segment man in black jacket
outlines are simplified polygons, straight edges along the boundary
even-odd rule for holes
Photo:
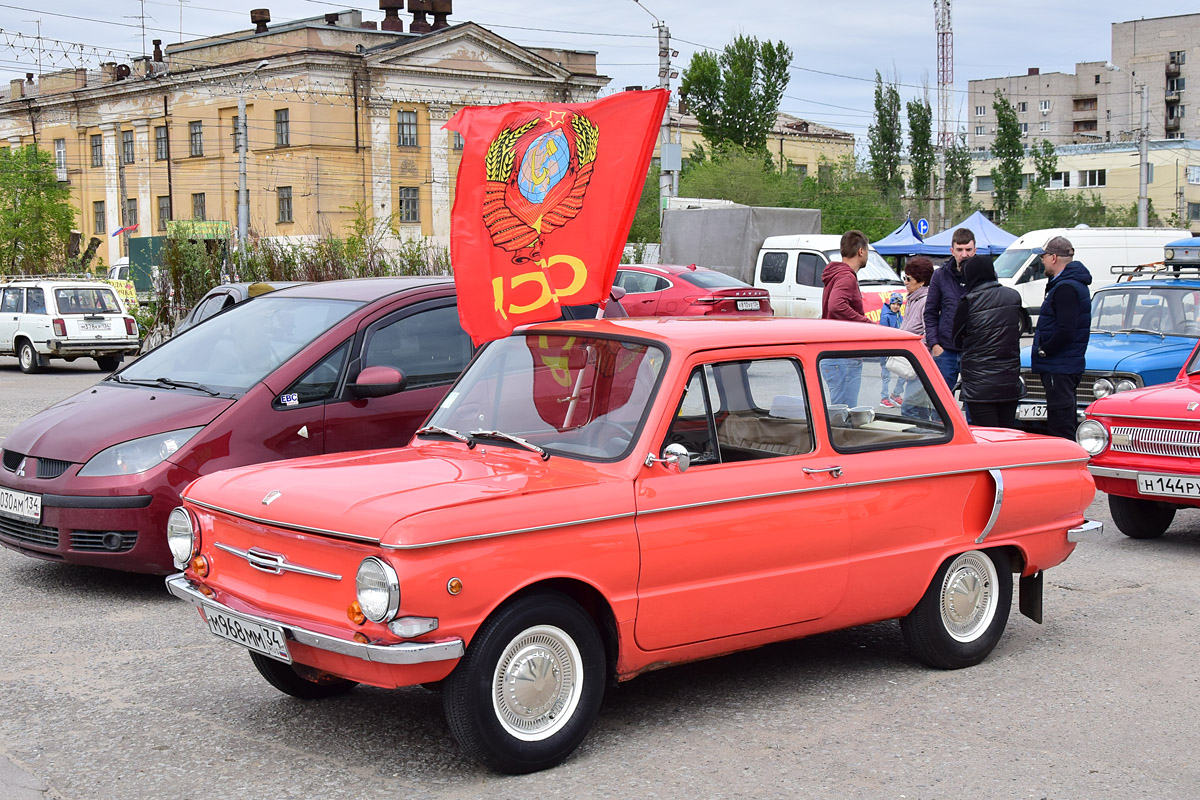
[[[1032,371],[1039,374],[1045,391],[1049,432],[1053,435],[1074,440],[1077,423],[1077,403],[1076,392],[1085,367],[1085,357],[1090,331],[1091,316],[1090,285],[1093,277],[1082,263],[1072,260],[1074,253],[1073,245],[1064,237],[1054,237],[1042,248],[1035,248],[1032,252],[1042,255],[1045,273],[1049,278],[1034,337],[1031,360]]]

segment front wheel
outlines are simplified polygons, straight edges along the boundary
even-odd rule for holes
[[[934,668],[957,669],[981,663],[996,646],[1005,628],[1011,605],[1013,581],[1009,561],[1003,551],[975,551],[966,552],[947,560],[938,570],[925,593],[911,613],[899,622],[907,644],[918,660]]]
[[[1133,498],[1109,494],[1109,507],[1115,523],[1120,531],[1127,536],[1138,539],[1149,539],[1159,537],[1168,529],[1174,518],[1177,507],[1169,503],[1138,498]]]
[[[547,592],[524,597],[498,610],[481,628],[463,659],[443,684],[443,706],[451,733],[466,752],[494,770],[512,774],[524,774],[555,766],[569,756],[587,735],[598,713],[604,690],[605,650],[594,622],[578,604],[563,595]]]
[[[251,651],[249,654],[258,672],[274,687],[284,693],[297,698],[307,700],[328,698],[346,693],[356,686],[356,682],[341,678],[304,665],[286,663]]]
[[[20,345],[18,351],[18,355],[19,367],[23,373],[30,374],[38,373],[42,370],[44,363],[41,357],[36,351],[31,343],[27,340],[23,340]]]

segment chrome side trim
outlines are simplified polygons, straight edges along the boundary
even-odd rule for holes
[[[992,512],[985,526],[980,535],[976,540],[976,544],[982,543],[994,527],[1002,506],[1004,495],[1004,483],[1001,470],[997,469],[990,469],[989,473],[992,477],[995,483],[995,493]]]
[[[266,518],[254,516],[190,498],[186,498],[185,502],[224,514],[254,522],[273,526],[278,528],[308,533],[314,533],[337,538],[376,544],[381,543],[378,538],[371,537],[283,522]]]
[[[1067,536],[1069,542],[1077,542],[1082,541],[1081,536],[1086,536],[1090,534],[1099,534],[1103,532],[1104,525],[1102,521],[1090,520],[1087,520],[1080,526],[1068,529]]]
[[[421,549],[450,544],[494,538],[504,536],[563,528],[621,519],[636,516],[631,512],[580,520],[509,530],[417,544],[380,544],[382,548],[392,550],[402,550]]]
[[[338,574],[326,572],[289,563],[284,555],[263,552],[254,549],[243,550],[216,541],[214,547],[246,560],[253,568],[273,574],[279,574],[283,572],[291,572],[340,581],[343,577]]]
[[[462,640],[457,638],[433,643],[408,642],[391,645],[364,644],[349,640],[345,640],[286,624],[270,619],[234,610],[201,594],[182,573],[177,573],[166,578],[166,586],[170,593],[178,598],[192,603],[202,610],[207,606],[241,617],[275,627],[281,627],[289,639],[314,648],[377,663],[404,665],[426,663],[461,658],[466,651]]]
[[[1098,477],[1108,477],[1132,480],[1136,480],[1137,476],[1137,471],[1133,470],[1113,468],[1089,465],[1087,468],[1092,475]]]

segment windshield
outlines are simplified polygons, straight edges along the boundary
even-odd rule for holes
[[[154,382],[162,377],[174,382],[191,382],[221,393],[243,393],[362,304],[354,301],[293,297],[262,296],[251,302],[240,304],[169,340],[120,371],[113,379]]]
[[[883,258],[874,249],[869,249],[867,262],[857,275],[858,283],[868,283],[874,285],[890,285],[903,286],[903,282]],[[839,249],[825,251],[826,256],[830,262],[843,260]]]
[[[1143,332],[1156,334],[1200,337],[1200,288],[1133,287],[1128,289],[1099,291],[1094,297],[1091,326],[1093,330],[1111,333],[1123,332]]]
[[[1020,249],[1008,248],[995,259],[993,264],[997,275],[1001,279],[1014,277],[1026,263],[1032,254],[1032,249]]]
[[[666,357],[660,348],[643,343],[583,336],[533,334],[494,341],[480,354],[430,419],[428,424],[469,435],[472,431],[499,431],[523,439],[553,455],[561,454],[586,459],[614,459],[626,455],[645,417]],[[489,437],[488,444],[499,442]]]

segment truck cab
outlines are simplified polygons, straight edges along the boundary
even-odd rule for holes
[[[840,236],[831,234],[773,236],[766,238],[759,252],[754,274],[754,286],[768,290],[776,316],[821,318],[823,286],[822,272],[830,262],[840,260]],[[857,275],[864,302],[864,313],[874,321],[878,322],[882,307],[888,296],[897,292],[905,294],[904,283],[889,265],[873,248],[869,248],[867,263]]]

